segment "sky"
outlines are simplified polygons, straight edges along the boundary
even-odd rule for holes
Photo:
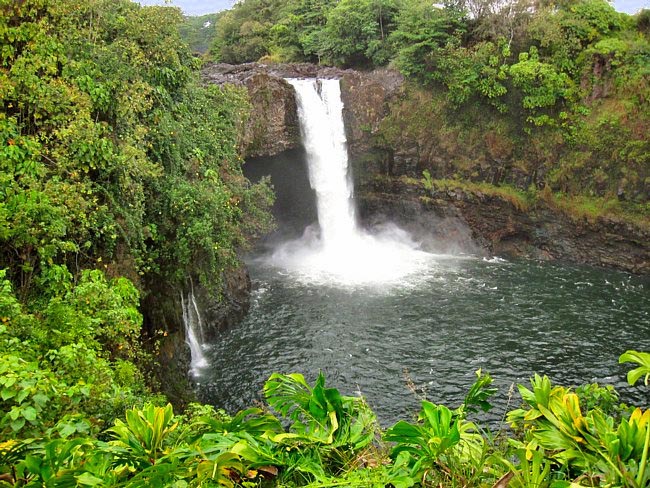
[[[203,14],[213,13],[230,8],[234,4],[234,0],[136,0],[143,5],[170,5],[180,7],[184,14],[192,16],[205,15]]]
[[[144,5],[171,5],[180,7],[186,15],[202,15],[217,12],[229,8],[233,5],[234,0],[137,0]],[[614,6],[619,11],[632,14],[643,8],[650,8],[650,0],[614,0]]]

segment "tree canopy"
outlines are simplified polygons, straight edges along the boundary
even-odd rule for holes
[[[178,27],[183,20],[179,10],[165,7],[142,7],[127,0],[1,0],[0,5],[0,307],[0,357],[3,378],[13,378],[20,394],[2,390],[0,432],[33,435],[65,414],[83,413],[108,419],[127,404],[150,395],[144,372],[152,360],[142,346],[143,324],[139,300],[161,284],[180,291],[191,276],[196,278],[218,298],[223,272],[238,265],[237,253],[270,225],[271,190],[264,184],[252,185],[242,175],[238,148],[240,128],[249,113],[245,92],[233,88],[203,87],[198,80],[199,62],[180,39]]]

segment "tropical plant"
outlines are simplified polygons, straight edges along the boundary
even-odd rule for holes
[[[645,486],[647,475],[644,468],[647,461],[647,446],[645,442],[650,428],[650,410],[643,411],[637,408],[628,419],[621,419],[619,423],[596,407],[582,413],[578,396],[567,388],[558,386],[552,387],[549,378],[537,375],[531,380],[532,390],[519,385],[519,390],[529,409],[517,409],[507,415],[513,426],[524,429],[524,440],[520,447],[525,448],[528,460],[537,449],[542,448],[548,453],[547,458],[566,469],[566,475],[572,477],[592,477],[603,476],[608,483],[621,483],[633,486]]]
[[[483,375],[479,369],[475,382],[470,389],[462,405],[453,411],[442,405],[436,405],[424,399],[421,404],[421,410],[415,423],[400,421],[386,431],[384,440],[395,443],[391,450],[391,457],[395,462],[406,463],[410,470],[410,476],[425,483],[428,476],[435,471],[456,470],[463,472],[459,467],[465,465],[465,471],[478,471],[486,455],[486,440],[478,433],[476,424],[466,420],[466,414],[476,411],[477,407],[485,411],[489,410],[491,406],[487,399],[497,391],[490,387],[492,380],[489,375]]]
[[[276,441],[305,440],[321,443],[336,448],[349,448],[356,451],[365,447],[374,439],[377,419],[362,398],[343,396],[336,388],[325,388],[325,377],[320,373],[313,387],[309,386],[301,374],[284,374],[274,373],[265,384],[264,391],[269,405],[283,416],[293,421],[289,432],[275,437]]]
[[[631,350],[628,350],[620,356],[619,363],[623,363],[632,362],[638,364],[639,366],[628,372],[627,377],[628,383],[633,386],[640,378],[644,377],[644,382],[646,386],[650,386],[650,353]]]
[[[141,409],[133,408],[126,411],[126,422],[118,419],[113,427],[107,431],[114,437],[110,444],[114,449],[114,454],[126,464],[137,469],[142,469],[155,464],[159,458],[167,453],[169,445],[168,440],[170,435],[178,426],[178,422],[174,418],[172,405],[168,404],[164,407],[159,407],[149,403]]]
[[[517,466],[508,457],[501,457],[500,460],[509,470],[510,478],[507,485],[514,488],[527,488],[531,487],[540,488],[545,488],[550,485],[549,478],[552,463],[547,459],[543,450],[539,449],[534,450],[516,449],[514,453],[519,462]]]
[[[30,447],[30,452],[16,468],[17,478],[29,480],[28,486],[62,487],[96,486],[110,483],[111,477],[108,467],[108,459],[98,450],[95,440],[84,438],[75,439],[57,439],[51,440],[41,445],[37,444]]]
[[[628,438],[634,436],[637,448],[643,431],[643,427],[645,427],[645,438],[643,442],[642,454],[639,464],[639,470],[636,481],[639,486],[650,474],[646,473],[648,458],[650,451],[650,410],[647,410],[642,414],[640,410],[636,409],[630,419],[630,428],[625,428],[626,433]],[[632,362],[639,364],[640,366],[628,372],[627,378],[629,385],[634,385],[641,377],[645,375],[644,383],[648,387],[650,378],[650,353],[629,350],[620,356],[619,363]],[[633,420],[636,422],[632,425]]]
[[[154,387],[152,355],[144,350],[142,338],[156,337],[157,323],[150,322],[145,332],[140,297],[161,286],[183,286],[189,276],[198,278],[216,301],[224,274],[239,264],[237,252],[270,226],[271,191],[267,184],[253,185],[242,176],[238,141],[250,107],[241,89],[202,86],[196,72],[200,65],[180,40],[178,26],[183,20],[179,9],[141,6],[127,0],[27,0],[19,2],[0,1],[0,261],[0,350],[2,377],[0,404],[0,433],[5,436],[41,437],[70,414],[88,417],[92,435],[109,425],[125,408],[151,400],[149,387]]]
[[[475,413],[479,411],[487,412],[494,408],[488,399],[497,393],[497,389],[492,386],[493,380],[491,376],[480,369],[475,372],[476,378],[465,397],[462,404],[456,409],[456,413],[462,417],[466,417],[468,413]]]
[[[284,486],[329,487],[340,486],[359,487],[466,486],[559,487],[608,485],[641,488],[650,482],[646,468],[650,410],[635,409],[629,416],[618,421],[602,412],[597,405],[582,412],[578,396],[566,387],[552,386],[548,378],[537,376],[531,380],[531,388],[518,387],[528,408],[511,411],[509,418],[518,430],[503,443],[494,443],[477,433],[478,426],[464,417],[479,409],[488,409],[492,378],[477,371],[477,379],[460,407],[453,410],[424,400],[417,422],[398,422],[380,437],[376,424],[368,431],[354,427],[359,420],[361,399],[341,395],[335,388],[326,388],[321,374],[312,387],[299,375],[271,375],[266,392],[275,408],[291,424],[285,430],[277,418],[260,408],[245,409],[232,417],[206,406],[192,406],[186,416],[174,416],[170,405],[162,407],[149,403],[140,408],[132,408],[101,436],[109,439],[107,443],[90,435],[90,422],[78,417],[67,417],[45,432],[44,438],[0,442],[0,482],[14,486],[76,487],[81,486],[172,486],[177,487],[210,486],[241,487]],[[386,455],[384,442],[390,443],[390,457]]]

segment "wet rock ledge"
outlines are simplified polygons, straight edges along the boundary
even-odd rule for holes
[[[438,189],[427,190],[420,183],[406,182],[402,179],[384,177],[376,180],[357,195],[360,213],[365,222],[380,221],[387,218],[408,230],[433,252],[465,252],[506,257],[519,257],[542,260],[554,260],[619,269],[636,274],[650,274],[650,225],[644,228],[613,218],[586,219],[570,215],[540,199],[525,210],[503,197],[459,189],[444,190]]]

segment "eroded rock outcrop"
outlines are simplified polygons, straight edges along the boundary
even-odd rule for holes
[[[381,214],[387,215],[398,224],[414,232],[416,237],[427,235],[434,236],[432,250],[442,252],[457,250],[475,252],[483,251],[492,255],[563,261],[615,268],[638,274],[650,274],[650,229],[612,218],[600,218],[593,220],[572,216],[540,199],[528,208],[522,208],[506,198],[458,189],[450,190],[427,190],[421,184],[394,178],[377,179],[372,191],[368,190],[358,195],[361,213],[364,219],[372,219]],[[472,251],[472,245],[479,247]]]
[[[218,84],[229,84],[246,87],[253,109],[243,134],[242,147],[245,158],[274,155],[296,147],[300,144],[300,134],[297,115],[297,109],[292,87],[282,77],[274,75],[254,64],[233,66],[224,64],[215,64],[206,66],[202,73],[204,82]]]

